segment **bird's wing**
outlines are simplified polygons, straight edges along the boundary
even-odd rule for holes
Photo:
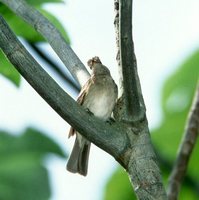
[[[77,103],[81,105],[83,104],[84,100],[88,93],[88,88],[90,88],[90,87],[93,83],[93,81],[91,77],[82,88],[79,95],[77,99]],[[73,127],[71,127],[69,133],[68,137],[70,137],[74,135],[76,131],[75,130]]]
[[[84,103],[84,100],[87,95],[89,91],[89,89],[93,83],[93,79],[91,77],[82,88],[79,95],[77,99],[77,103],[81,105]]]

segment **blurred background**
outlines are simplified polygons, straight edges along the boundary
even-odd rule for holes
[[[0,200],[59,200],[68,199],[95,200],[130,200],[134,194],[126,174],[113,158],[92,144],[88,175],[85,177],[67,172],[65,168],[68,156],[73,145],[74,139],[67,140],[69,125],[57,114],[50,107],[31,87],[5,58],[0,50],[0,192]],[[154,145],[160,161],[160,165],[166,186],[168,178],[183,132],[187,114],[191,104],[199,73],[199,28],[197,24],[199,17],[199,0],[186,0],[166,1],[150,0],[152,1],[135,1],[133,11],[133,31],[135,48],[141,84],[147,110],[147,115]],[[35,7],[47,17],[61,32],[81,60],[86,65],[87,60],[96,55],[100,57],[102,61],[111,71],[112,75],[118,84],[114,24],[114,10],[113,1],[99,0],[90,0],[84,1],[78,0],[68,1],[54,0],[25,0],[30,4]],[[0,12],[21,41],[44,68],[64,89],[68,93],[76,100],[79,88],[52,49],[38,33],[0,3]],[[184,182],[180,196],[181,200],[194,199],[199,199],[199,147],[197,143],[191,158],[187,175]]]

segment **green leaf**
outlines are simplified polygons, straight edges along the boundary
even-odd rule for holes
[[[169,115],[170,112],[172,116],[173,114],[183,112],[187,112],[189,109],[195,89],[197,80],[198,80],[199,76],[199,50],[198,50],[187,60],[183,63],[181,67],[177,69],[175,73],[170,77],[168,79],[165,83],[163,90],[162,101],[162,107],[164,111],[165,115]]]
[[[0,49],[0,74],[1,74],[8,79],[18,87],[20,84],[20,74],[18,72],[13,66],[6,58],[2,51]]]
[[[8,133],[4,132],[0,132],[0,157],[5,151],[7,154],[15,152],[19,152],[17,153],[25,152],[33,152],[41,156],[45,153],[54,153],[60,156],[65,157],[65,155],[58,145],[51,139],[42,133],[34,129],[30,128],[29,128],[25,130],[25,132],[18,136],[9,135]],[[7,148],[9,143],[9,146],[10,144],[12,148]]]
[[[11,135],[5,132],[1,131],[0,134],[0,199],[12,200],[14,199],[27,200],[45,200],[49,199],[50,195],[50,189],[47,170],[43,165],[43,160],[47,154],[52,153],[56,154],[60,156],[65,157],[65,155],[58,145],[54,141],[38,131],[33,129],[29,128],[22,134],[18,136]]]
[[[14,199],[27,200],[25,199],[32,200],[48,200],[50,196],[50,190],[48,177],[47,170],[42,166],[37,163],[33,164],[29,164],[29,166],[23,165],[23,162],[20,162],[21,165],[17,165],[15,169],[5,170],[1,169],[0,174],[0,199],[12,200]],[[25,158],[23,159],[27,158],[29,157],[23,157]]]
[[[35,6],[36,4],[36,6],[41,5],[45,3],[62,3],[65,1],[61,0],[26,0],[28,4]]]
[[[104,200],[136,200],[136,198],[126,172],[120,166],[114,173],[109,180],[105,188]]]

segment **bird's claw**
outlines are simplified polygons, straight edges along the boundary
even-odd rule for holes
[[[86,112],[88,112],[88,114],[92,116],[93,115],[95,115],[87,108],[86,107]]]
[[[105,121],[111,125],[114,123],[115,123],[115,119],[111,117],[109,118]]]

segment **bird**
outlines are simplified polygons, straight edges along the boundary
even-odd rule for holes
[[[108,121],[111,119],[111,115],[115,105],[118,95],[118,91],[117,86],[114,81],[112,77],[108,68],[101,63],[100,58],[96,56],[90,59],[86,62],[92,71],[91,76],[84,86],[82,88],[77,99],[77,103],[79,104],[90,113],[104,121]],[[76,135],[75,142],[70,156],[67,165],[67,170],[73,173],[78,173],[86,177],[88,169],[88,163],[90,150],[91,142],[79,133],[71,126],[69,133],[69,138],[74,135]]]

